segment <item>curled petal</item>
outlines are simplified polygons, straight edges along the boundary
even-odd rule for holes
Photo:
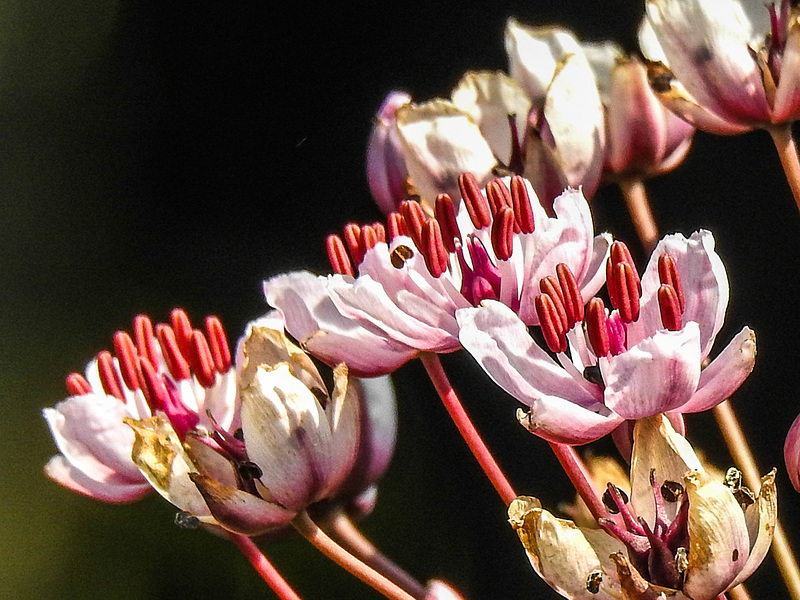
[[[112,503],[121,503],[132,502],[141,498],[152,492],[152,487],[143,479],[138,482],[121,481],[117,482],[112,480],[100,481],[93,479],[74,466],[62,455],[55,455],[49,460],[44,469],[47,476],[54,481],[70,490],[95,499]]]
[[[530,432],[551,442],[573,445],[582,445],[601,438],[615,430],[625,420],[600,404],[593,408],[585,408],[562,398],[543,395],[532,403],[529,410],[517,409],[517,420]]]
[[[395,127],[395,114],[398,108],[411,102],[410,96],[403,92],[394,91],[387,95],[376,116],[368,143],[366,158],[367,177],[370,189],[378,205],[384,213],[389,213],[397,208],[406,195],[405,183],[408,173],[403,156],[401,143]]]

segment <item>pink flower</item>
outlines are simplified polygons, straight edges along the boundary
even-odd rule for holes
[[[611,240],[608,235],[595,236],[587,202],[578,190],[568,190],[554,201],[554,215],[550,216],[538,202],[528,182],[519,177],[492,181],[482,192],[473,176],[460,177],[462,203],[457,211],[448,195],[437,198],[434,217],[427,218],[419,202],[407,201],[399,212],[389,216],[388,236],[382,226],[347,226],[344,238],[330,237],[327,246],[336,275],[321,278],[305,272],[276,276],[263,284],[268,302],[283,313],[289,332],[314,354],[329,363],[346,362],[355,374],[368,376],[392,371],[420,351],[444,353],[460,348],[456,311],[490,299],[502,302],[527,325],[539,324],[539,315],[534,304],[539,280],[563,264],[562,272],[581,305],[603,285],[603,263]]]
[[[700,129],[716,133],[731,134],[780,123],[789,123],[800,117],[800,31],[796,9],[789,0],[767,4],[751,0],[648,0],[646,18],[640,33],[640,44],[646,57],[652,61],[650,79],[660,98],[668,108]]]
[[[711,232],[699,231],[687,239],[678,234],[668,236],[659,243],[640,282],[625,245],[615,241],[607,266],[609,295],[615,310],[609,312],[598,297],[590,301],[584,315],[552,277],[536,300],[541,312],[542,331],[551,355],[530,337],[526,324],[504,304],[488,301],[478,307],[457,311],[461,342],[496,383],[530,409],[517,412],[521,423],[532,432],[551,441],[573,444],[586,443],[608,434],[626,419],[636,419],[664,412],[685,413],[704,411],[716,405],[736,390],[753,368],[755,357],[755,334],[746,326],[708,366],[701,370],[723,321],[728,299],[728,286],[724,266],[715,252]]]
[[[786,437],[784,448],[784,456],[788,474],[795,489],[800,493],[800,416],[798,416],[793,423]]]

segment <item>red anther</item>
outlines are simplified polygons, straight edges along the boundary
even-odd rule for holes
[[[660,283],[668,285],[672,287],[676,293],[678,299],[681,315],[685,310],[685,298],[681,278],[674,258],[667,254],[662,254],[658,260],[658,270]]]
[[[344,227],[343,234],[343,240],[348,251],[353,260],[354,264],[360,264],[363,258],[362,231],[361,227],[354,223],[349,223]]]
[[[377,242],[384,243],[387,241],[386,234],[386,229],[384,225],[379,222],[374,222],[371,227],[374,234],[376,238]]]
[[[626,262],[619,262],[614,265],[611,274],[611,278],[608,282],[608,287],[609,295],[612,305],[619,311],[620,317],[624,323],[629,323],[638,319],[640,307],[639,298],[639,287],[637,281],[637,277],[634,273],[631,265]]]
[[[620,263],[624,263],[629,264],[635,279],[637,287],[638,295],[641,296],[641,284],[639,276],[636,270],[636,267],[629,250],[623,241],[614,241],[611,246],[609,259],[607,263],[607,281],[611,279],[613,266]]]
[[[448,267],[449,254],[446,249],[443,242],[439,222],[435,219],[429,219],[424,225],[422,230],[421,239],[422,243],[420,249],[429,272],[436,278],[440,277]]]
[[[146,315],[139,315],[135,317],[133,322],[134,336],[139,355],[146,357],[150,360],[152,364],[157,364],[159,355],[158,348],[158,343],[154,335],[152,320]]]
[[[367,225],[362,228],[361,243],[361,261],[363,261],[363,257],[367,251],[373,248],[379,242],[378,234],[373,226]]]
[[[111,395],[124,402],[125,398],[122,388],[122,384],[119,378],[111,353],[107,351],[102,351],[97,356],[97,360],[98,372],[101,384],[106,394]]]
[[[202,332],[195,329],[192,333],[189,360],[193,372],[197,380],[203,387],[208,388],[213,386],[215,381],[215,367],[212,355],[205,337]]]
[[[489,205],[491,213],[494,217],[498,213],[501,208],[506,206],[512,209],[513,205],[510,191],[500,179],[493,179],[486,185],[486,195]]]
[[[401,203],[399,212],[403,215],[406,233],[414,242],[418,249],[421,244],[421,237],[422,227],[426,219],[424,212],[421,206],[417,201],[407,200]]]
[[[669,285],[663,284],[659,287],[658,294],[658,299],[662,322],[665,328],[672,331],[679,331],[682,327],[682,320],[679,300],[675,289]]]
[[[174,332],[170,326],[163,324],[159,324],[156,328],[156,334],[160,343],[164,360],[168,370],[176,380],[184,380],[189,379],[191,375],[190,366],[180,351]]]
[[[556,271],[560,288],[563,294],[564,306],[567,313],[570,328],[576,323],[583,320],[584,314],[584,305],[581,292],[574,277],[569,266],[564,263],[559,263],[556,268]]]
[[[143,357],[138,360],[138,369],[139,384],[149,406],[154,410],[166,410],[170,405],[170,400],[168,391],[164,382],[158,374],[152,364],[145,358]]]
[[[326,247],[329,260],[334,272],[340,274],[355,277],[355,272],[353,264],[349,255],[341,238],[335,234],[330,234],[326,240]]]
[[[391,212],[387,218],[388,241],[393,240],[396,236],[405,235],[405,225],[404,220],[401,214],[397,212]]]
[[[448,252],[455,252],[455,245],[454,240],[462,237],[457,223],[455,207],[452,200],[448,194],[441,194],[436,198],[435,207],[435,217],[439,224],[441,229],[443,242]]]
[[[177,308],[170,312],[170,321],[180,350],[184,357],[188,355],[190,344],[190,340],[192,333],[192,328],[190,320],[185,311],[179,308]]]
[[[554,304],[560,320],[562,329],[567,332],[570,328],[570,324],[568,321],[568,316],[564,304],[564,296],[557,280],[551,275],[540,280],[540,290],[542,294],[550,297]]]
[[[497,258],[504,261],[508,260],[511,256],[513,251],[514,216],[511,208],[503,206],[495,216],[492,224],[491,235],[491,244]]]
[[[131,338],[126,332],[120,331],[113,335],[113,343],[121,375],[126,386],[133,391],[140,389],[139,380],[138,354],[135,346]]]
[[[531,202],[525,181],[521,176],[513,176],[511,179],[511,192],[512,204],[515,216],[515,220],[520,232],[525,233],[532,233],[535,229],[534,217]]]
[[[561,318],[552,297],[546,294],[542,294],[535,298],[535,307],[540,322],[540,326],[547,345],[552,352],[557,353],[566,351],[567,347],[567,343],[565,335],[565,331],[562,326]]]
[[[611,353],[611,348],[607,324],[607,318],[605,307],[603,301],[596,297],[590,300],[586,312],[585,325],[590,344],[594,352],[597,357],[607,356]]]
[[[231,352],[226,333],[220,320],[214,316],[210,316],[205,318],[206,333],[214,363],[217,371],[224,374],[231,368],[232,364]]]
[[[491,214],[488,202],[481,191],[480,186],[472,173],[462,173],[459,177],[458,183],[461,194],[471,220],[476,229],[487,227],[491,224]]]
[[[82,374],[73,372],[66,377],[65,383],[69,394],[72,396],[86,395],[92,392],[91,386]]]

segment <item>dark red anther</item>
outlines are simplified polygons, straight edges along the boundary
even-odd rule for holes
[[[556,279],[550,275],[540,280],[540,291],[545,295],[549,296],[553,302],[557,311],[561,323],[561,327],[566,333],[570,328],[568,321],[568,316],[565,309],[563,293]]]
[[[669,285],[663,284],[659,287],[658,294],[658,300],[663,326],[670,331],[677,331],[681,329],[682,325],[682,320],[679,300],[674,288]]]
[[[446,270],[448,265],[449,254],[444,245],[441,232],[440,225],[436,219],[429,219],[424,225],[422,230],[420,251],[423,255],[424,260],[429,272],[436,278],[440,277]]]
[[[658,260],[658,270],[660,283],[671,286],[676,293],[678,299],[681,315],[685,310],[685,298],[681,278],[674,258],[667,254],[662,254]]]
[[[362,228],[361,243],[361,262],[367,251],[372,249],[379,241],[379,235],[374,226],[367,225]]]
[[[164,382],[148,359],[141,357],[138,361],[138,382],[148,404],[154,410],[166,410],[170,405],[170,401],[169,394]]]
[[[91,386],[82,374],[73,372],[66,377],[66,386],[69,394],[73,396],[85,395],[92,392]]]
[[[457,221],[455,208],[452,200],[448,194],[441,194],[436,198],[435,207],[435,218],[439,223],[441,230],[443,243],[449,252],[455,252],[455,244],[454,240],[462,238]]]
[[[148,358],[152,364],[157,364],[159,355],[158,348],[158,343],[154,334],[152,321],[147,315],[137,315],[133,320],[134,337],[139,355]]]
[[[121,374],[124,382],[128,389],[134,391],[139,389],[138,354],[132,339],[126,332],[120,331],[113,336],[113,343]]]
[[[511,192],[512,204],[515,216],[516,223],[521,233],[532,233],[535,229],[534,217],[531,202],[525,181],[521,176],[513,176],[511,179]]]
[[[381,243],[386,243],[387,239],[386,234],[386,229],[384,225],[379,222],[374,222],[371,227],[377,241]]]
[[[181,352],[185,357],[188,356],[190,345],[191,347],[192,326],[189,317],[183,309],[175,308],[170,312],[170,322],[175,335],[178,346]]]
[[[330,234],[326,240],[326,247],[329,260],[334,272],[340,274],[355,277],[355,272],[353,264],[342,240],[337,234]]]
[[[611,274],[611,279],[607,282],[610,300],[613,306],[619,311],[620,317],[625,324],[638,320],[640,310],[638,276],[635,275],[631,265],[625,262],[619,262],[614,265]]]
[[[205,318],[206,333],[214,363],[217,371],[224,374],[232,367],[232,361],[230,348],[226,334],[221,322],[216,316],[210,316]]]
[[[553,298],[545,293],[535,298],[535,307],[540,322],[540,326],[547,345],[552,352],[557,353],[566,351],[567,347],[567,343],[560,315]]]
[[[557,265],[556,270],[559,286],[563,294],[564,305],[568,318],[570,328],[576,323],[583,320],[584,314],[584,305],[581,292],[570,268],[564,262]]]
[[[488,202],[481,191],[480,186],[472,173],[462,173],[459,177],[458,183],[461,194],[471,220],[476,229],[487,227],[491,224],[491,213]]]
[[[418,202],[410,200],[404,200],[400,206],[400,211],[404,219],[405,229],[406,234],[413,240],[418,249],[420,248],[422,227],[426,219],[424,212],[421,206]]]
[[[639,276],[636,270],[636,267],[629,250],[623,241],[614,241],[610,249],[610,255],[607,264],[607,281],[611,279],[613,266],[620,263],[624,263],[629,264],[635,279],[639,297],[641,297],[641,284]]]
[[[98,372],[101,384],[106,394],[113,396],[124,402],[125,398],[122,388],[122,384],[119,378],[111,353],[107,351],[102,351],[97,356],[97,362]]]
[[[490,181],[486,187],[486,195],[492,216],[496,215],[501,208],[506,207],[512,208],[513,205],[510,191],[501,179],[496,179]]]
[[[608,330],[606,310],[603,301],[599,298],[595,297],[590,300],[586,311],[585,322],[586,329],[590,344],[594,352],[597,357],[608,356],[611,352],[611,348]]]
[[[193,330],[191,340],[190,353],[187,357],[191,366],[196,379],[203,387],[208,388],[213,386],[215,381],[215,367],[212,355],[205,337],[202,332],[198,330]]]
[[[503,205],[495,216],[492,224],[491,235],[491,243],[497,259],[505,261],[511,257],[513,250],[514,217],[512,208]]]
[[[349,223],[344,227],[343,234],[343,241],[355,265],[360,264],[363,258],[362,231],[360,226],[354,223]]]
[[[391,212],[387,218],[387,233],[388,241],[391,242],[396,236],[405,235],[405,229],[404,220],[401,214],[397,212]]]
[[[165,324],[159,324],[156,328],[156,334],[162,349],[162,354],[168,370],[176,380],[184,380],[189,379],[191,375],[190,366],[182,354],[177,342],[175,334],[171,327]]]

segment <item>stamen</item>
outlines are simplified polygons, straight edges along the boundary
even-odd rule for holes
[[[361,227],[354,223],[349,223],[344,227],[343,234],[343,241],[355,265],[356,264],[360,264],[363,259],[362,245],[361,238],[362,238]]]
[[[493,179],[486,185],[486,196],[489,203],[491,214],[495,217],[502,207],[513,207],[513,204],[510,191],[506,186],[501,179]]]
[[[449,254],[444,246],[439,224],[436,219],[429,219],[423,227],[422,231],[420,248],[428,270],[435,278],[439,278],[446,270],[448,265]]]
[[[570,325],[568,321],[568,316],[564,304],[564,297],[557,280],[551,276],[543,278],[540,282],[540,291],[544,294],[549,296],[553,301],[561,323],[561,327],[565,332],[570,329]]]
[[[181,353],[185,356],[189,356],[189,349],[191,345],[192,328],[190,320],[185,311],[179,308],[177,308],[170,312],[170,321]]]
[[[232,367],[232,361],[230,348],[225,331],[221,322],[216,316],[210,316],[205,319],[206,333],[215,366],[218,372],[225,373]]]
[[[653,494],[655,507],[655,512],[654,533],[659,536],[664,534],[668,527],[668,521],[664,503],[664,499],[661,493],[661,489],[657,482],[655,475],[655,469],[651,468],[649,476],[651,488]]]
[[[407,260],[411,259],[414,255],[414,251],[407,246],[401,244],[395,247],[390,254],[390,262],[394,268],[398,269],[402,268]]]
[[[164,324],[159,324],[156,329],[156,334],[161,345],[164,358],[168,370],[172,376],[179,380],[185,380],[191,377],[190,366],[180,351],[172,328]]]
[[[163,381],[156,372],[153,366],[148,359],[141,357],[138,361],[138,372],[139,384],[142,391],[149,406],[154,410],[159,410],[166,411],[170,403],[169,395],[166,387]]]
[[[406,234],[411,238],[419,249],[421,245],[421,235],[422,227],[426,219],[424,212],[421,206],[417,201],[407,200],[401,203],[400,207],[400,211],[404,218]]]
[[[658,300],[663,326],[670,331],[679,331],[682,327],[682,320],[679,302],[675,289],[671,286],[663,284],[659,287],[658,294]]]
[[[626,351],[626,329],[624,324],[621,319],[618,311],[614,310],[609,314],[606,322],[608,332],[611,354],[616,356]]]
[[[658,260],[658,270],[660,283],[668,285],[672,287],[676,293],[678,299],[681,315],[685,310],[685,298],[681,278],[674,258],[667,254],[662,254]]]
[[[326,240],[326,247],[329,261],[334,272],[343,275],[347,275],[351,277],[355,277],[355,272],[353,264],[342,240],[337,234],[330,234]]]
[[[580,289],[568,265],[561,263],[556,266],[556,271],[560,288],[563,293],[563,299],[568,318],[568,330],[576,323],[583,320],[584,316],[584,305]]]
[[[534,217],[531,202],[525,182],[523,178],[519,176],[515,176],[511,178],[511,191],[512,203],[516,222],[519,228],[522,233],[532,233],[535,229]]]
[[[359,262],[363,261],[363,258],[367,251],[371,250],[379,242],[379,234],[373,225],[365,225],[362,229],[360,254],[361,258]]]
[[[610,343],[607,322],[608,319],[603,301],[599,298],[595,297],[589,303],[587,309],[587,313],[584,320],[589,343],[592,349],[597,357],[608,356],[610,353]]]
[[[552,352],[557,353],[565,352],[567,348],[567,342],[560,315],[553,298],[547,294],[541,294],[535,298],[535,308],[539,319],[542,332],[548,347]]]
[[[488,202],[482,193],[479,184],[472,173],[462,173],[459,177],[458,183],[461,194],[471,220],[476,229],[487,227],[491,224],[491,214]]]
[[[650,551],[647,558],[648,575],[648,579],[652,582],[662,586],[678,589],[681,582],[681,578],[675,567],[675,557],[662,538],[652,531],[644,519],[640,517],[639,522],[644,530],[645,534],[650,545]]]
[[[147,358],[153,364],[157,364],[159,355],[158,348],[158,343],[154,335],[152,322],[148,316],[144,315],[139,315],[134,318],[133,327],[134,325],[134,336],[139,354]]]
[[[622,517],[624,523],[628,531],[638,535],[644,535],[644,531],[638,522],[635,515],[633,513],[627,497],[621,489],[609,482],[607,485],[607,491],[603,496],[604,505],[608,499],[609,504],[613,501],[616,506],[618,514]],[[608,498],[606,496],[607,492]]]
[[[92,392],[91,386],[82,374],[73,372],[67,376],[65,381],[68,392],[71,396],[79,396],[88,394]]]
[[[491,235],[491,243],[496,256],[500,260],[506,261],[511,257],[513,250],[514,215],[512,209],[504,205],[495,216],[492,226]]]
[[[126,386],[133,391],[140,389],[139,378],[138,356],[135,345],[129,335],[126,332],[120,331],[113,336],[113,343],[121,375]]]
[[[188,356],[192,369],[197,380],[203,387],[208,388],[212,387],[215,382],[215,369],[212,356],[206,340],[202,332],[194,329],[191,339],[190,353]]]
[[[638,320],[640,308],[639,297],[638,275],[635,275],[630,264],[623,262],[618,262],[612,268],[611,273],[612,277],[608,282],[608,290],[610,299],[613,306],[619,310],[620,316],[624,323],[628,323]]]
[[[511,154],[508,167],[513,173],[521,173],[524,169],[524,148],[519,133],[516,120],[516,114],[512,114],[507,115],[511,139]]]
[[[401,214],[397,212],[391,212],[387,218],[387,226],[388,240],[390,241],[401,235],[405,235],[405,227],[404,220]]]
[[[377,242],[382,243],[386,243],[387,239],[386,234],[386,229],[384,225],[379,222],[374,222],[371,226],[373,232],[375,236]]]
[[[621,263],[625,263],[629,265],[634,276],[639,297],[641,297],[641,282],[634,262],[631,254],[627,246],[622,241],[615,241],[611,245],[609,258],[607,264],[607,281],[611,280],[613,267],[617,264]]]
[[[435,218],[439,222],[443,242],[448,252],[455,252],[455,245],[454,240],[462,238],[457,222],[455,208],[452,200],[448,194],[441,194],[436,198],[435,209]]]
[[[122,401],[125,400],[118,374],[114,364],[112,354],[107,351],[102,351],[97,356],[97,360],[98,372],[101,384],[106,394],[111,395]]]

